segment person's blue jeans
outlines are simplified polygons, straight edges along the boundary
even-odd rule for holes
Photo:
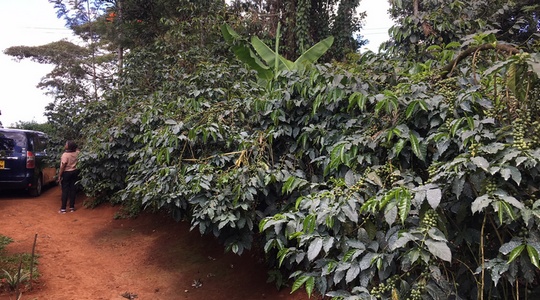
[[[61,200],[62,202],[61,209],[65,211],[68,199],[69,201],[70,209],[75,207],[76,188],[75,184],[78,179],[78,170],[74,171],[67,171],[63,172],[61,182],[62,193]]]

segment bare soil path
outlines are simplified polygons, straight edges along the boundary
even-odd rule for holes
[[[156,299],[229,300],[273,299],[296,300],[309,299],[304,293],[290,294],[290,287],[278,292],[273,283],[266,283],[267,276],[266,269],[249,253],[239,256],[229,253],[225,254],[223,248],[212,237],[202,236],[195,230],[190,232],[188,223],[175,221],[163,214],[143,214],[135,219],[114,220],[114,215],[120,209],[106,204],[93,209],[82,208],[82,196],[77,199],[75,213],[58,214],[61,190],[57,187],[48,188],[39,198],[28,198],[25,193],[0,191],[0,233],[15,240],[6,248],[10,253],[31,252],[34,235],[38,234],[36,250],[40,277],[34,284],[33,290],[23,293],[22,299],[57,300],[96,300],[125,299],[127,294],[138,300]],[[17,299],[14,295],[0,295],[0,300]],[[196,281],[202,285],[197,288],[193,286]]]

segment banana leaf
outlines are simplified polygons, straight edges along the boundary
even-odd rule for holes
[[[335,37],[331,36],[321,41],[320,41],[305,52],[294,62],[295,68],[297,68],[301,65],[306,65],[314,63],[322,56],[325,54],[332,45]]]
[[[270,79],[273,77],[273,73],[268,66],[265,65],[251,49],[247,43],[247,41],[243,40],[229,25],[225,24],[221,26],[222,34],[227,43],[231,45],[233,51],[238,59],[247,64],[249,67],[257,72],[259,77],[263,79]]]
[[[276,68],[278,69],[273,71],[292,70],[294,67],[294,63],[288,60],[282,56],[277,54],[264,43],[258,37],[254,36],[251,40],[252,45],[259,56],[270,66],[276,66],[276,58],[277,60],[277,65]]]

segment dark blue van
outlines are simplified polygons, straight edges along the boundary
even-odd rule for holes
[[[43,132],[27,130],[0,128],[0,190],[5,189],[22,189],[26,190],[33,196],[40,196],[43,186],[55,182],[57,172],[54,162],[50,161],[46,151],[48,140],[47,135]]]

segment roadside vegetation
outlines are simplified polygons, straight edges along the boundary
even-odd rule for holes
[[[264,251],[271,270],[269,276],[279,286],[289,284],[292,291],[304,289],[311,295],[324,295],[334,299],[535,299],[540,272],[540,19],[537,1],[390,1],[390,12],[397,25],[390,29],[391,38],[378,53],[356,51],[365,41],[353,33],[361,31],[364,14],[351,14],[361,1],[235,1],[230,6],[220,1],[207,1],[204,5],[191,1],[90,1],[93,9],[90,15],[83,0],[80,7],[66,6],[69,1],[51,1],[86,45],[74,45],[63,41],[38,47],[13,46],[5,53],[58,66],[40,83],[56,97],[46,113],[58,139],[73,138],[81,144],[81,184],[94,205],[106,202],[123,205],[123,217],[135,216],[143,210],[167,210],[174,219],[189,221],[193,229],[219,238],[226,250],[239,254],[255,247]]]
[[[11,238],[1,235],[0,236],[0,295],[5,293],[19,295],[24,291],[31,288],[31,281],[39,276],[36,265],[37,264],[36,257],[29,253],[19,253],[13,254],[8,252],[5,247],[13,241]]]

